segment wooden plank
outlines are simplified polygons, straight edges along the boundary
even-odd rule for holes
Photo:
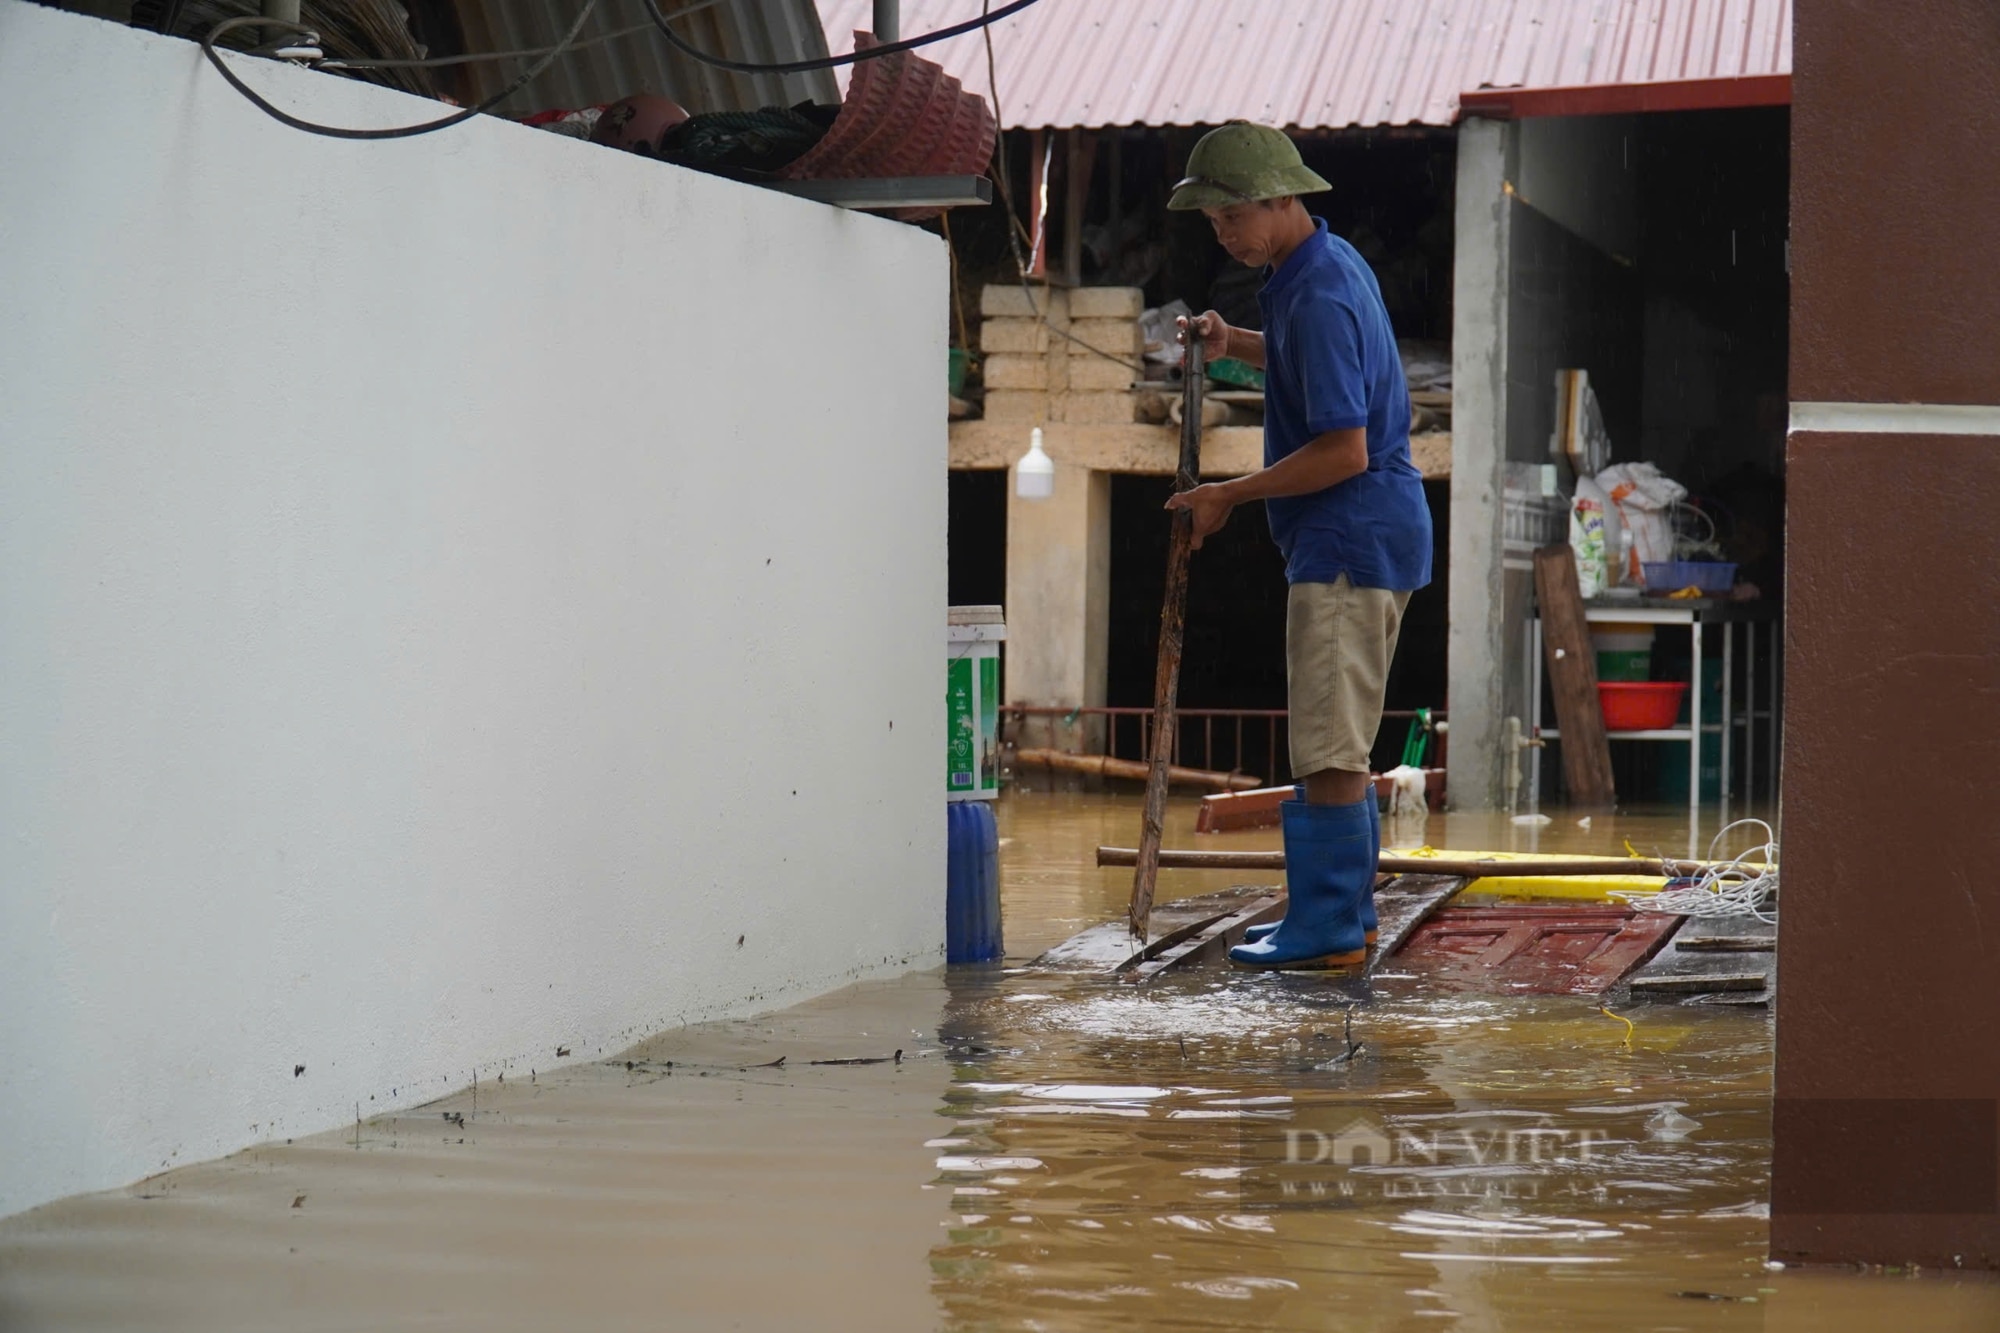
[[[1378,937],[1367,966],[1370,972],[1401,949],[1412,933],[1441,908],[1470,881],[1465,877],[1442,875],[1399,875],[1375,893],[1375,903],[1378,919]]]
[[[1091,926],[1044,952],[1029,964],[1034,969],[1112,973],[1128,963],[1147,946],[1132,941],[1127,920],[1122,919]],[[1270,885],[1237,887],[1160,904],[1152,914],[1153,937],[1148,946],[1192,923],[1208,922],[1234,912],[1250,900],[1276,891]]]
[[[1219,915],[1194,920],[1158,935],[1144,944],[1114,969],[1114,973],[1125,973],[1136,967],[1154,960],[1211,930],[1219,922],[1225,920],[1227,916]]]
[[[1192,545],[1192,512],[1182,509],[1172,511],[1166,579],[1157,656],[1150,762],[1139,846],[1127,918],[1133,938],[1143,942],[1148,938],[1150,912],[1156,887],[1170,764],[1176,737],[1175,714],[1184,635],[1188,569]],[[1175,484],[1177,494],[1199,485],[1199,457],[1201,437],[1201,398],[1204,375],[1202,341],[1190,326],[1184,339],[1183,356],[1185,414],[1180,433],[1181,445]]]
[[[1210,795],[1203,798],[1197,815],[1196,834],[1253,828],[1276,827],[1281,823],[1280,808],[1282,802],[1296,798],[1296,787],[1289,785]]]
[[[1287,899],[1282,892],[1272,891],[1251,900],[1237,911],[1215,920],[1124,972],[1125,979],[1141,985],[1168,970],[1220,958],[1229,945],[1239,942],[1243,930],[1250,926],[1281,918]]]
[[[1203,798],[1197,816],[1196,833],[1211,833],[1253,828],[1276,827],[1281,823],[1280,804],[1296,797],[1294,785],[1217,793]],[[1427,807],[1433,811],[1443,811],[1445,770],[1441,768],[1424,769]],[[1385,774],[1375,774],[1373,779],[1382,810],[1386,814],[1393,795],[1393,781]]]
[[[1776,957],[1775,953],[1776,925],[1747,914],[1726,917],[1688,919],[1667,947],[1627,979],[1633,995],[1688,995],[1720,992],[1745,993],[1748,1003],[1775,990]]]
[[[1576,808],[1610,808],[1615,802],[1615,788],[1598,690],[1595,662],[1572,550],[1565,543],[1538,548],[1534,557],[1536,587],[1550,684],[1562,737],[1560,748],[1569,803]]]
[[[1775,921],[1765,921],[1752,914],[1745,913],[1726,917],[1690,918],[1674,937],[1673,945],[1680,950],[1737,952],[1773,952],[1776,947],[1777,927]]]
[[[1643,969],[1630,977],[1628,983],[1634,994],[1754,990],[1764,990],[1770,977],[1772,955],[1671,950],[1664,951]]]

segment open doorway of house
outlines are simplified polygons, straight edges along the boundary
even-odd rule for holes
[[[1677,529],[1715,543],[1708,557],[1733,562],[1748,620],[1734,627],[1734,655],[1724,660],[1720,625],[1706,629],[1700,682],[1695,682],[1691,636],[1683,629],[1653,631],[1649,645],[1649,679],[1686,681],[1701,692],[1703,723],[1717,728],[1703,741],[1701,775],[1691,778],[1687,746],[1612,740],[1613,770],[1621,802],[1685,802],[1691,781],[1701,782],[1700,799],[1761,799],[1775,788],[1781,607],[1789,299],[1788,252],[1789,108],[1761,107],[1522,123],[1523,155],[1531,161],[1515,218],[1513,336],[1510,351],[1510,457],[1540,457],[1553,397],[1547,353],[1588,370],[1611,437],[1612,462],[1648,462],[1689,491]],[[1587,243],[1550,216],[1563,212],[1560,182],[1601,182],[1603,162],[1584,160],[1583,146],[1609,144],[1628,171],[1631,226],[1603,225]],[[1730,793],[1723,793],[1722,704],[1732,699]],[[1560,799],[1561,765],[1545,759],[1539,766],[1542,799]],[[1613,214],[1586,197],[1580,206],[1601,223]],[[1562,293],[1588,287],[1587,310]],[[1551,699],[1544,693],[1540,718],[1553,718]]]

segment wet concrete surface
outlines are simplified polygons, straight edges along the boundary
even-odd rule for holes
[[[0,1221],[0,1328],[1065,1329],[1147,1328],[1985,1330],[2000,1328],[2000,1285],[1975,1275],[1770,1271],[1765,1260],[1772,1022],[1768,1012],[1660,1004],[1624,1008],[1631,1032],[1583,998],[1448,996],[1390,969],[1369,984],[1204,970],[1145,986],[1025,967],[1039,950],[1120,911],[1131,873],[1090,866],[1097,843],[1131,841],[1138,804],[1128,797],[1029,795],[1002,803],[1008,962],[862,985],[765,1017],[663,1033],[613,1061],[566,1066],[347,1130],[255,1150]],[[1501,820],[1433,819],[1414,840],[1462,849],[1687,852],[1682,811],[1521,828]],[[1171,812],[1169,846],[1276,846],[1275,830],[1193,839],[1191,801]],[[1221,888],[1242,874],[1165,872],[1163,898]]]

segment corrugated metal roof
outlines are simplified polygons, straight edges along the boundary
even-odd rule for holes
[[[579,108],[644,91],[670,97],[694,112],[748,110],[809,100],[828,104],[839,100],[837,85],[827,70],[798,75],[747,75],[719,70],[684,57],[654,31],[642,31],[565,55],[500,107],[500,114],[518,116],[550,108]],[[722,0],[674,21],[676,32],[702,50],[739,61],[771,63],[808,59],[829,54],[812,0]],[[461,0],[457,10],[469,51],[517,50],[553,46],[574,19],[574,4],[552,6],[539,0]],[[578,36],[584,40],[646,23],[647,14],[638,0],[601,0]],[[471,65],[477,97],[489,96],[519,72],[519,63]],[[661,8],[671,15],[686,1],[662,0]],[[843,29],[842,50],[851,48],[851,37]]]
[[[1791,73],[1793,0],[1044,0],[992,27],[1001,124],[1009,128],[1216,124],[1239,118],[1298,128],[1454,123],[1460,93],[1486,87],[1607,85]],[[974,92],[989,90],[985,45],[977,32],[922,49]],[[978,0],[902,0],[901,33],[906,38],[977,15]],[[850,51],[853,31],[871,27],[872,0],[817,0],[830,49]]]

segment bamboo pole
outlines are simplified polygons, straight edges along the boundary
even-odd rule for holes
[[[1546,857],[1499,860],[1460,857],[1383,855],[1379,858],[1378,871],[1391,874],[1431,874],[1480,878],[1567,877],[1606,875],[1635,875],[1651,877],[1693,876],[1712,863],[1652,858],[1608,859]],[[1155,865],[1166,868],[1282,871],[1286,865],[1283,851],[1154,850]],[[1097,850],[1097,864],[1103,868],[1138,865],[1139,849],[1101,846]]]
[[[1015,764],[1097,776],[1142,781],[1149,781],[1151,769],[1149,763],[1106,756],[1074,754],[1053,749],[1032,748],[1015,751]],[[1263,783],[1260,778],[1246,774],[1170,765],[1168,771],[1169,784],[1204,788],[1216,792],[1237,792],[1257,789]]]
[[[1184,639],[1186,600],[1193,518],[1191,511],[1174,510],[1172,517],[1156,671],[1155,701],[1146,796],[1128,917],[1134,939],[1145,942],[1156,884],[1166,796],[1176,730],[1175,711]],[[1201,340],[1191,322],[1183,338],[1183,411],[1175,491],[1184,492],[1198,485],[1205,367]]]

